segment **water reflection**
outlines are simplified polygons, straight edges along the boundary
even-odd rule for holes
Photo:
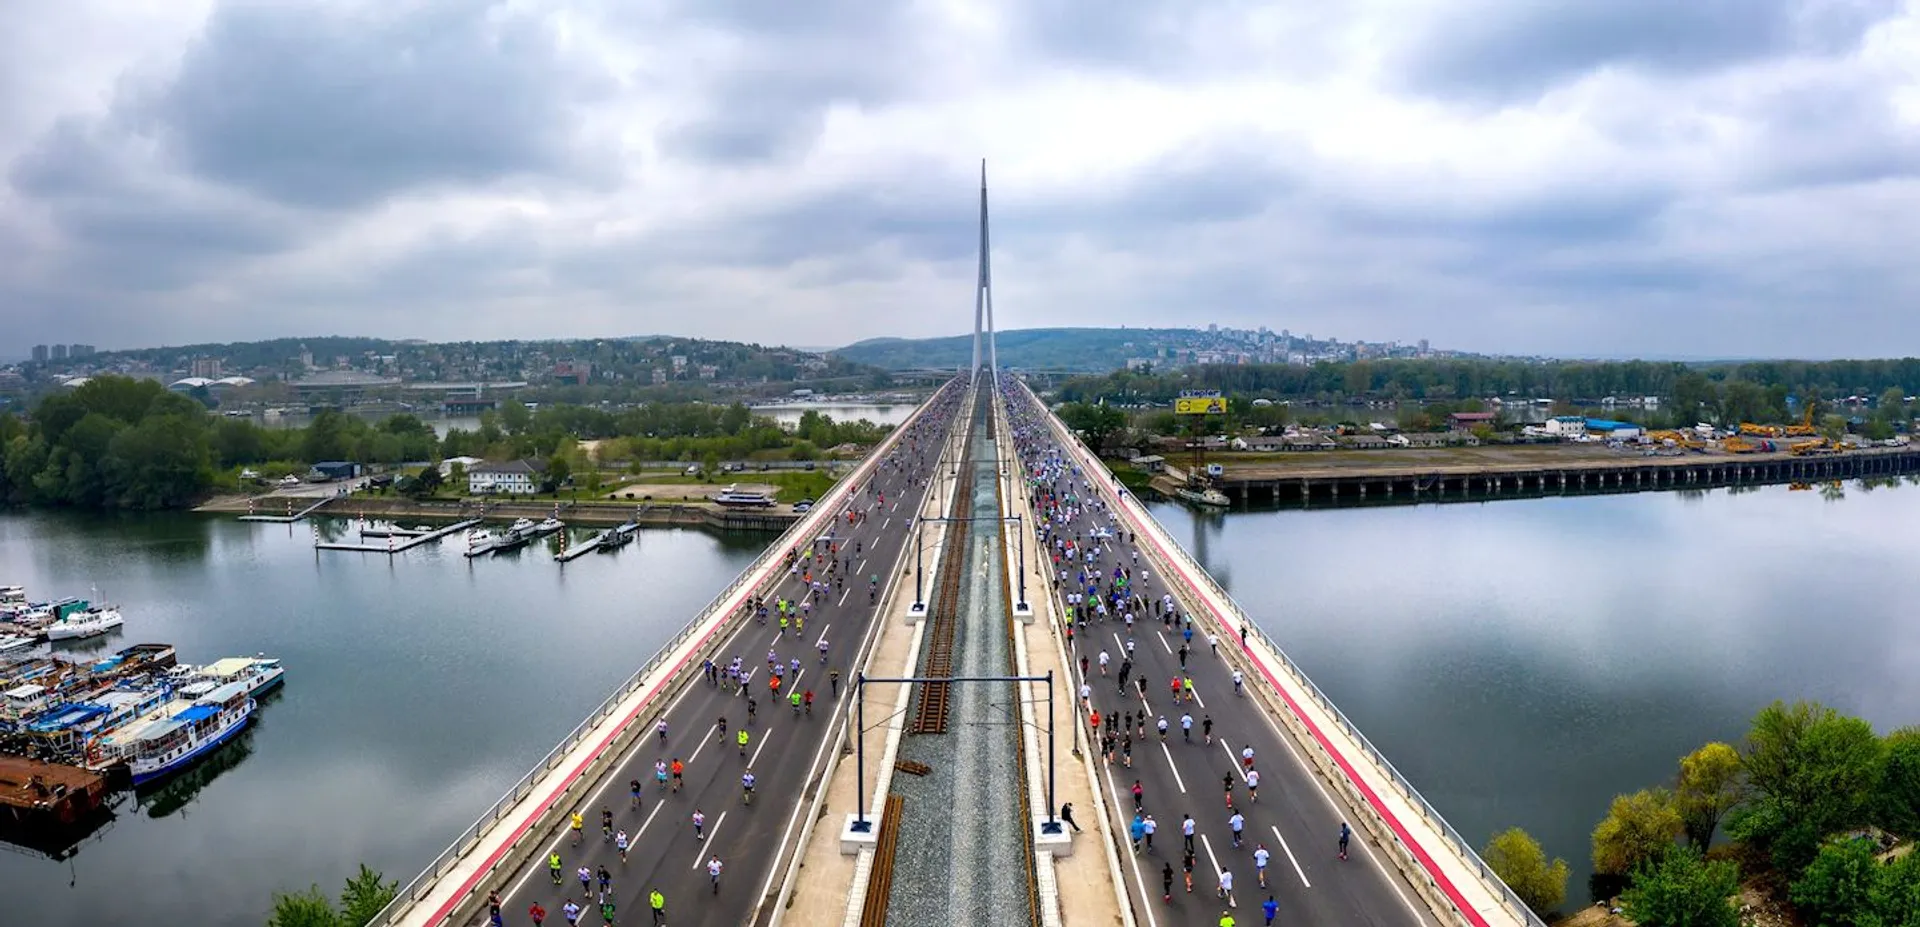
[[[103,650],[134,640],[171,642],[187,663],[261,651],[286,661],[287,693],[265,702],[254,725],[202,765],[138,796],[140,813],[122,815],[87,847],[80,865],[115,888],[78,907],[63,887],[72,875],[50,857],[0,853],[0,922],[44,925],[144,923],[255,927],[265,920],[273,891],[340,882],[362,861],[398,878],[409,878],[764,548],[769,534],[649,528],[619,556],[583,556],[560,568],[544,550],[469,562],[457,536],[391,557],[313,550],[314,527],[173,514],[92,520],[67,513],[0,513],[0,580],[25,584],[34,598],[85,593],[94,585],[126,615],[125,634]],[[322,520],[329,530],[350,531],[351,520]]]

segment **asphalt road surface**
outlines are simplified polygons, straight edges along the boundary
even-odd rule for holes
[[[897,446],[892,464],[880,467],[859,490],[856,505],[865,517],[851,528],[837,514],[833,533],[841,539],[845,582],[816,603],[801,632],[779,633],[777,612],[764,623],[746,621],[732,633],[715,661],[721,668],[737,654],[750,674],[746,689],[758,703],[744,755],[735,737],[748,718],[745,699],[724,685],[692,684],[669,705],[665,740],[652,730],[635,743],[576,810],[586,819],[578,842],[567,827],[550,839],[526,868],[479,890],[498,890],[505,924],[531,924],[530,907],[536,902],[547,910],[547,924],[564,925],[563,907],[569,900],[581,906],[580,924],[601,925],[599,869],[606,868],[618,925],[653,923],[647,897],[656,889],[664,895],[668,924],[741,925],[772,881],[783,843],[798,813],[801,789],[823,756],[823,740],[832,725],[834,707],[850,697],[851,662],[871,630],[876,606],[869,603],[869,577],[893,578],[912,549],[907,533],[965,389],[956,382],[943,391]],[[800,660],[800,672],[788,671],[778,702],[768,693],[768,650],[784,661]],[[632,847],[625,862],[600,828],[603,808],[613,813],[614,828],[626,831]],[[656,785],[654,765],[677,759],[685,765],[680,789]],[[784,697],[796,686],[814,691],[817,704],[812,714],[792,712]],[[776,597],[799,598],[804,587],[798,578],[786,577],[762,592],[770,606]],[[742,774],[750,767],[757,780],[751,805],[743,802]],[[552,852],[561,856],[561,884],[554,885],[547,860]],[[716,894],[707,866],[716,855],[723,865]],[[629,781],[638,779],[644,788],[638,808],[629,797]],[[841,673],[838,699],[830,693],[829,669]],[[691,820],[696,811],[704,814],[704,833],[697,837]],[[823,667],[817,646],[823,637],[829,644],[829,663]],[[584,865],[593,873],[585,890],[576,871]],[[728,722],[724,736],[716,727],[721,717]]]
[[[1232,871],[1238,924],[1262,924],[1261,905],[1271,894],[1280,906],[1276,924],[1341,926],[1437,924],[1356,827],[1347,861],[1337,858],[1340,823],[1354,820],[1312,773],[1294,745],[1251,697],[1234,691],[1231,667],[1213,651],[1200,624],[1187,644],[1179,620],[1170,627],[1150,608],[1136,616],[1131,633],[1117,615],[1090,619],[1074,638],[1074,671],[1084,656],[1092,706],[1104,716],[1136,714],[1130,769],[1117,748],[1112,764],[1102,763],[1115,808],[1117,833],[1127,835],[1134,819],[1132,786],[1141,783],[1144,811],[1158,823],[1151,850],[1123,854],[1122,866],[1144,925],[1214,925],[1228,905],[1218,894],[1220,870]],[[1043,462],[1058,445],[1018,388],[1008,388],[1017,443],[1027,475],[1048,481],[1041,489],[1082,498],[1074,519],[1054,526],[1054,537],[1102,548],[1095,568],[1109,577],[1116,566],[1132,571],[1134,591],[1148,599],[1158,599],[1170,589],[1134,548],[1110,512],[1087,504],[1088,488],[1069,463],[1057,476]],[[1189,894],[1183,879],[1183,814],[1195,820],[1193,887]],[[1250,798],[1240,751],[1251,745],[1259,777],[1258,800]],[[1241,847],[1234,847],[1225,782],[1233,782],[1233,805],[1244,817]],[[1071,592],[1085,563],[1062,558],[1057,566],[1068,573],[1055,595]],[[1131,677],[1124,691],[1117,682],[1127,639],[1134,640]],[[1174,701],[1171,680],[1191,677],[1196,699]],[[1269,852],[1265,889],[1259,885],[1253,855],[1259,845]],[[1173,900],[1163,901],[1162,878],[1165,864],[1172,864]],[[1182,715],[1192,718],[1191,737],[1182,736]],[[1164,715],[1169,725],[1163,744],[1156,724]],[[1183,672],[1178,652],[1184,642],[1190,649]],[[1100,673],[1099,654],[1109,654],[1108,672]],[[1211,745],[1202,732],[1207,718],[1213,723]],[[1095,532],[1111,532],[1111,540],[1094,539]],[[1145,677],[1144,694],[1135,680]]]

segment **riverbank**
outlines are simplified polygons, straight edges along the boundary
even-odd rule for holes
[[[527,502],[415,501],[397,497],[345,496],[332,499],[315,514],[336,517],[379,519],[406,523],[452,521],[476,518],[509,522],[520,518],[539,519],[555,514],[569,525],[611,527],[631,522],[648,527],[705,527],[723,530],[754,530],[780,532],[803,516],[787,507],[764,509],[732,509],[710,503],[682,502],[535,501]],[[273,503],[288,497],[220,496],[196,508],[197,513],[281,515]]]

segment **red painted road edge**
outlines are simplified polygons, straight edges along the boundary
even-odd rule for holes
[[[1295,716],[1312,734],[1374,810],[1389,826],[1461,914],[1477,927],[1492,927],[1483,915],[1466,902],[1463,895],[1398,819],[1384,804],[1341,752],[1335,748],[1330,739],[1304,712],[1266,664],[1247,646],[1242,644],[1243,653],[1281,696]],[[1201,587],[1178,559],[1165,549],[1155,532],[1142,529],[1137,517],[1124,503],[1121,508],[1137,534],[1145,534],[1167,564],[1172,565],[1186,583],[1197,592]],[[1239,640],[1238,630],[1230,627],[1221,615],[1209,608],[1205,610],[1232,640]],[[1124,498],[1125,487],[1112,477],[1109,488],[1117,498]]]
[[[699,645],[690,650],[660,681],[635,709],[612,726],[591,754],[563,778],[560,786],[549,793],[535,813],[513,831],[485,861],[480,868],[451,898],[435,911],[427,923],[438,924],[448,919],[455,908],[472,895],[478,883],[488,876],[501,857],[521,840],[534,823],[543,819],[560,797],[582,774],[586,768],[601,758],[611,742],[664,691],[666,683],[673,681],[713,635],[720,632],[728,623],[723,619],[703,636]],[[815,505],[808,519],[817,519],[824,515],[829,521],[835,516],[837,503],[828,505],[824,499]],[[731,614],[738,604],[760,584],[758,580],[742,587],[737,596],[728,603],[722,614]],[[927,406],[923,404],[917,411],[893,431],[886,443],[891,447]],[[854,475],[865,475],[858,470],[835,488],[834,494],[847,494],[858,482]],[[877,450],[862,469],[881,457]],[[770,561],[762,569],[767,572],[777,561]]]

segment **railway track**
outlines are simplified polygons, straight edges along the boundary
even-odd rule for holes
[[[958,539],[946,543],[941,554],[937,586],[929,614],[928,652],[920,675],[927,677],[950,677],[953,673],[953,660],[967,535],[971,532],[965,523],[951,523]],[[908,730],[910,734],[937,734],[946,732],[949,713],[951,683],[940,681],[920,682],[915,713]],[[973,477],[970,469],[963,464],[962,472],[955,485],[954,498],[963,500],[972,498]]]

